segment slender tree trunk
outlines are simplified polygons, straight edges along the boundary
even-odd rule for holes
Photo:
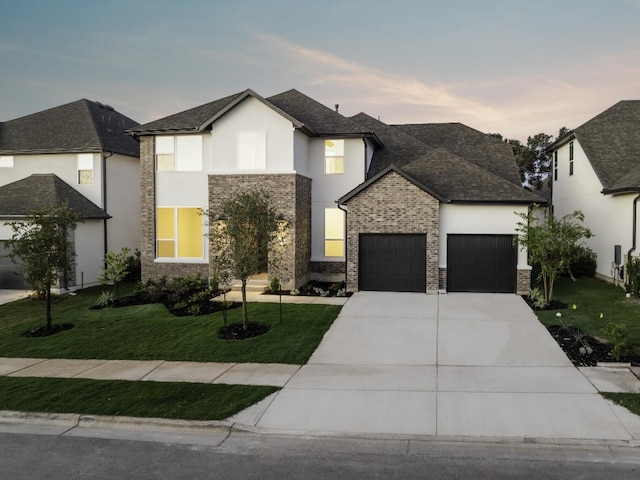
[[[227,313],[226,296],[226,292],[224,288],[222,289],[223,293],[223,323],[226,328],[227,325]]]
[[[246,330],[248,329],[248,316],[247,307],[246,290],[247,278],[242,278],[242,284],[241,288],[242,294],[242,298],[243,320],[243,329]]]
[[[555,276],[550,276],[549,281],[549,291],[548,302],[550,303],[552,300],[553,296],[553,292],[554,286]]]
[[[50,285],[48,285],[46,291],[46,325],[45,329],[47,332],[51,330],[52,321],[51,314],[51,289]]]

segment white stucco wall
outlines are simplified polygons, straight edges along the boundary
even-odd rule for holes
[[[76,288],[83,288],[98,285],[98,278],[102,273],[103,257],[103,231],[102,220],[87,220],[83,223],[79,223],[75,233],[76,259]]]
[[[578,141],[574,139],[574,174],[569,176],[569,142],[558,149],[558,177],[553,184],[553,195],[554,215],[563,216],[577,210],[582,211],[585,217],[584,224],[592,230],[594,236],[583,243],[595,251],[598,257],[596,273],[604,277],[613,278],[612,265],[614,258],[614,245],[621,245],[623,258],[632,245],[632,224],[633,202],[635,195],[631,194],[617,195],[605,195],[601,193],[603,187]]]
[[[327,175],[325,171],[325,139],[312,138],[309,142],[309,168],[312,184],[312,261],[344,261],[344,257],[324,257],[325,228],[324,221],[326,208],[337,208],[336,200],[356,187],[365,180],[365,144],[362,138],[344,139],[344,173]]]
[[[208,173],[216,174],[233,173],[294,173],[294,130],[292,122],[255,98],[247,98],[214,123],[211,132],[211,160]],[[238,170],[237,135],[239,131],[266,131],[266,147],[267,151],[266,170]]]
[[[107,250],[119,251],[124,247],[128,247],[133,251],[140,248],[140,237],[141,233],[140,220],[140,172],[139,159],[116,154],[106,160],[107,189],[106,210],[113,217],[107,221]]]
[[[447,256],[447,234],[485,234],[516,235],[516,225],[520,219],[515,213],[527,213],[529,205],[502,205],[480,204],[469,205],[461,204],[440,204],[439,258],[439,264],[440,268],[446,268]],[[526,250],[519,249],[517,269],[528,269]]]

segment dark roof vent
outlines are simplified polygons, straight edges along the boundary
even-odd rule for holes
[[[108,105],[107,106],[105,103],[104,108],[111,111],[115,111],[115,110],[112,106]]]
[[[95,101],[94,103],[99,107],[103,108],[104,106],[101,102]]]
[[[339,104],[335,104],[335,112],[338,113],[339,113]]]

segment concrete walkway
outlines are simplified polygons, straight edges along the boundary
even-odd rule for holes
[[[589,380],[574,367],[524,302],[516,295],[484,294],[454,294],[435,296],[416,294],[360,292],[354,295],[346,305],[307,365],[298,370],[281,391],[232,419],[260,431],[298,433],[326,433],[386,435],[418,435],[454,437],[546,438],[616,440],[640,440],[640,418],[603,399]]]

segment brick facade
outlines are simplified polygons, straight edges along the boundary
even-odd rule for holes
[[[270,249],[269,278],[279,276],[283,288],[288,289],[298,287],[307,282],[309,275],[309,261],[311,250],[311,179],[297,174],[246,175],[209,175],[209,206],[211,215],[215,216],[223,202],[239,193],[254,190],[262,190],[270,197],[272,205],[278,214],[282,214],[289,223],[287,234],[284,246],[272,245]],[[272,261],[277,250],[279,259],[276,264]],[[210,250],[210,258],[216,253]],[[210,243],[209,248],[214,248]]]
[[[528,293],[531,287],[531,269],[517,269],[517,278],[516,293],[519,295],[523,295]]]
[[[391,171],[370,186],[347,201],[347,287],[349,291],[358,291],[359,249],[359,237],[360,233],[415,234],[426,234],[427,238],[426,265],[427,293],[437,293],[439,286],[439,271],[438,267],[439,245],[439,201],[395,172]]]

